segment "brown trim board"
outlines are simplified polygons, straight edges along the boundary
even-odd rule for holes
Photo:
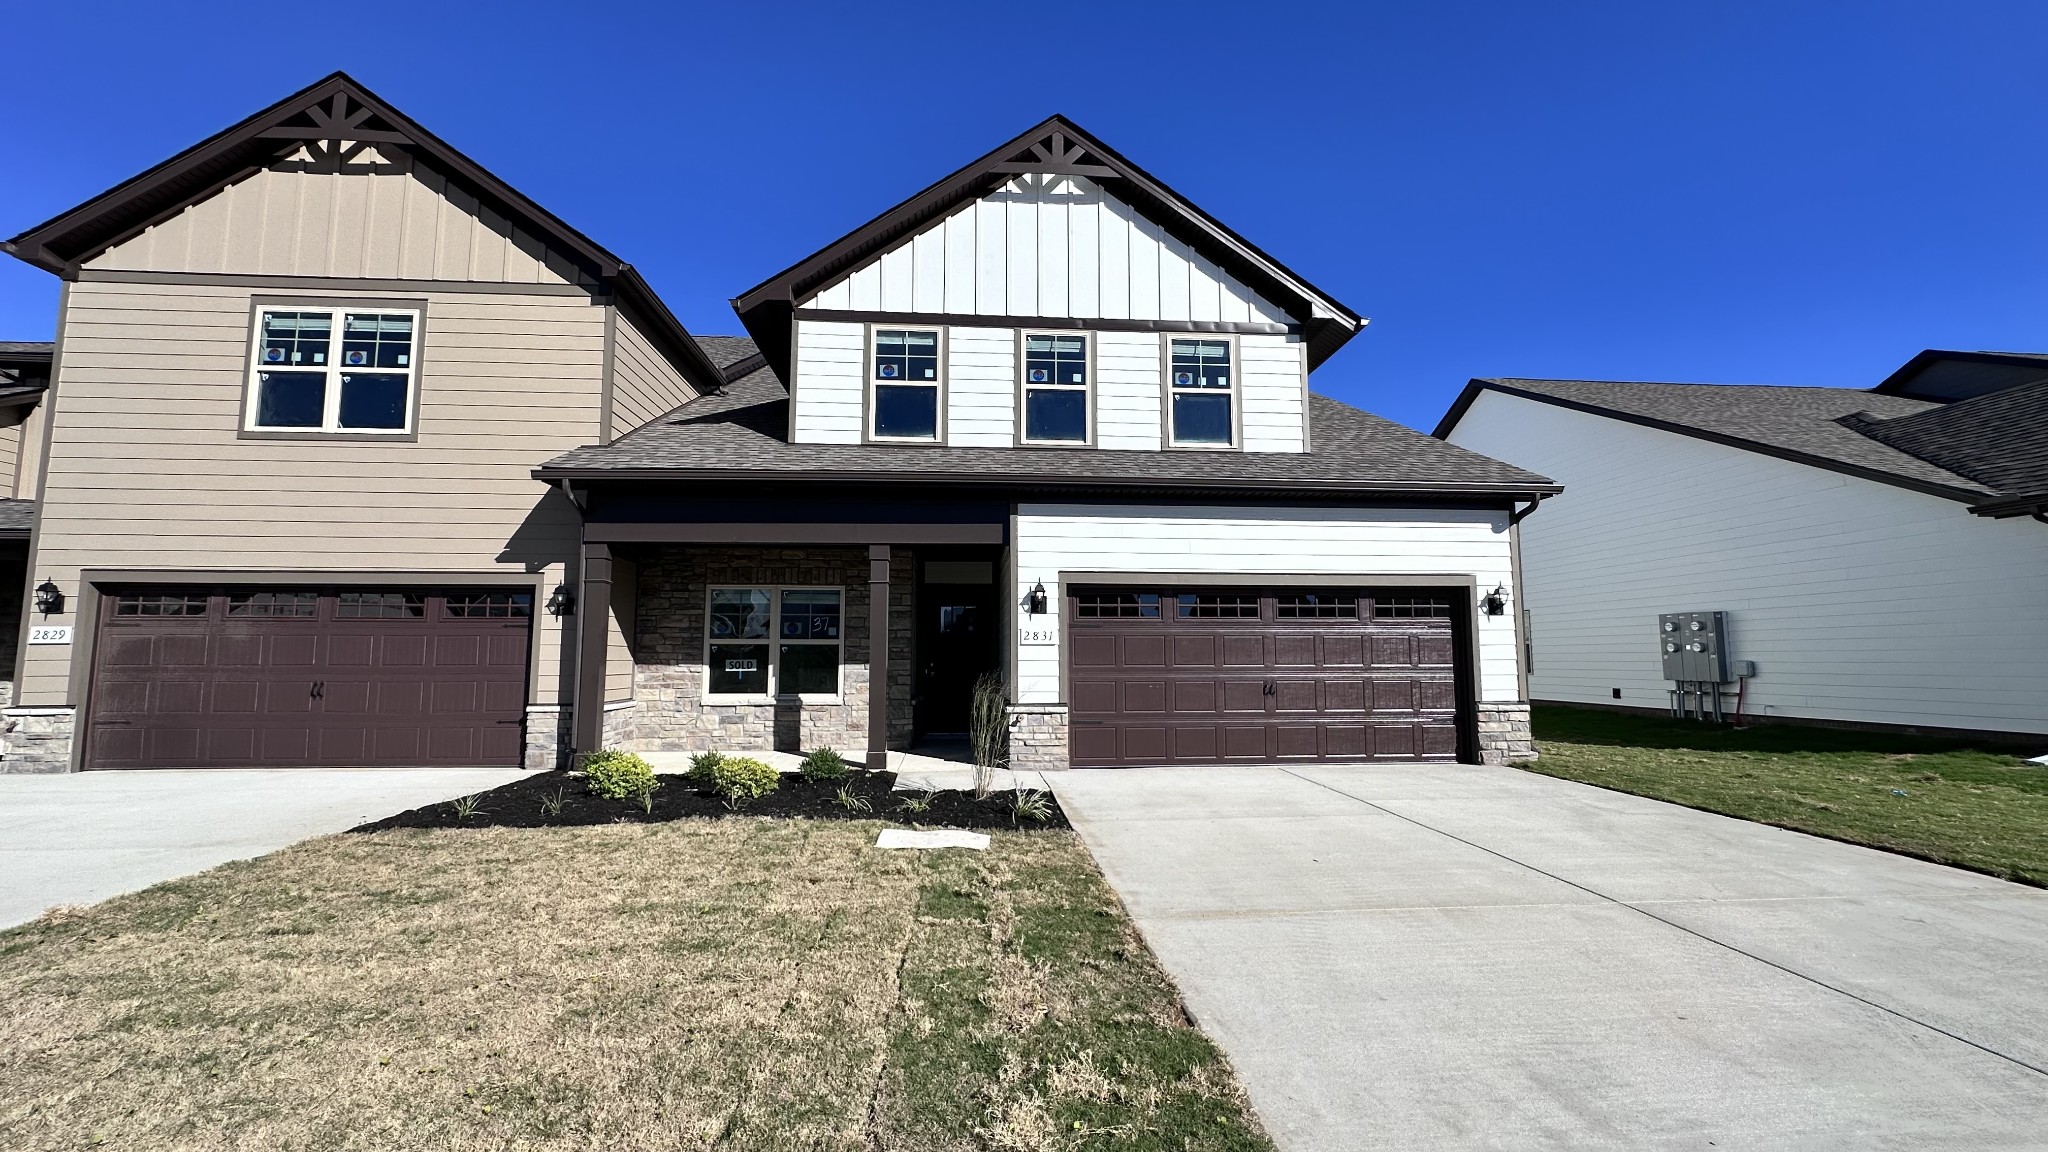
[[[1187,333],[1299,335],[1300,325],[1238,322],[1107,319],[1103,318],[899,312],[804,308],[795,310],[795,319],[831,322],[925,326],[1112,331],[1142,333]]]
[[[588,522],[583,537],[593,544],[634,543],[665,543],[866,545],[885,544],[1004,544],[1006,528],[1000,523],[930,524],[857,523],[648,523]]]

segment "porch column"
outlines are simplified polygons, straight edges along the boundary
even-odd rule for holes
[[[870,771],[886,770],[889,727],[889,673],[891,549],[889,545],[869,545],[870,571],[869,616],[869,707],[866,766]]]
[[[577,655],[572,699],[573,705],[572,749],[578,757],[597,751],[602,747],[608,641],[613,577],[613,563],[610,544],[585,542],[582,551],[582,571],[576,605],[577,627]]]

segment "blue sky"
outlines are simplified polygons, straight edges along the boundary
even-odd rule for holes
[[[413,5],[348,14],[345,6],[18,5],[8,21],[10,52],[0,113],[9,166],[0,184],[0,235],[14,235],[339,67],[642,269],[693,332],[738,332],[727,299],[1052,112],[1064,112],[1366,317],[1372,325],[1315,375],[1318,390],[1427,429],[1472,375],[1509,375],[1870,386],[1923,346],[2048,350],[2048,67],[2048,5],[1992,3],[958,4]],[[0,340],[49,337],[57,285],[45,272],[0,262]]]

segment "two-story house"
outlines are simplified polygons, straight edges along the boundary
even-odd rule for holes
[[[1514,757],[1529,750],[1514,609],[1514,525],[1554,483],[1310,393],[1309,374],[1362,328],[1361,318],[1067,120],[1047,120],[737,298],[747,337],[690,337],[630,267],[342,75],[335,75],[7,245],[65,280],[30,561],[25,621],[53,640],[23,646],[6,769],[180,765],[558,762],[605,745],[648,752],[833,746],[881,765],[888,749],[965,729],[972,684],[989,671],[1008,681],[1018,766]]]

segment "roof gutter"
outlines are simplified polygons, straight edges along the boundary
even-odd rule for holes
[[[1451,483],[1427,485],[1330,480],[1254,480],[1147,478],[1142,479],[1088,478],[1054,474],[994,475],[983,473],[824,471],[780,472],[771,470],[642,468],[628,469],[542,467],[532,470],[532,477],[543,482],[682,480],[705,482],[742,482],[787,481],[813,483],[907,484],[922,487],[949,484],[1018,487],[1099,488],[1133,490],[1302,492],[1380,494],[1488,496],[1537,502],[1564,490],[1555,484],[1492,485]]]

